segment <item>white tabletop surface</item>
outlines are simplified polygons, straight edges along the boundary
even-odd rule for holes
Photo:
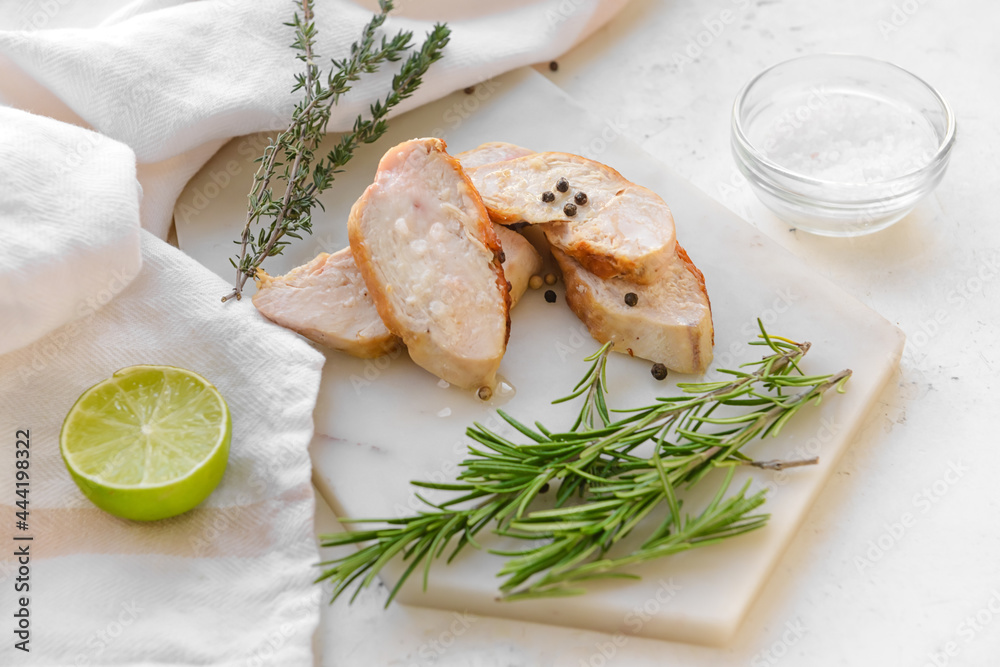
[[[558,73],[539,70],[634,141],[905,331],[909,337],[900,371],[884,392],[729,648],[708,648],[392,605],[384,611],[385,590],[370,590],[349,606],[346,599],[324,608],[316,640],[320,665],[455,666],[748,665],[979,666],[1000,664],[1000,525],[994,472],[1000,467],[1000,443],[987,427],[1000,405],[995,373],[1000,369],[1000,225],[1000,158],[997,153],[1000,92],[1000,5],[986,1],[846,0],[835,2],[776,0],[634,0],[614,21],[560,60]],[[851,240],[822,238],[792,231],[758,204],[730,156],[728,130],[731,103],[739,87],[762,68],[797,55],[830,51],[859,53],[893,61],[935,85],[954,108],[960,128],[949,171],[933,196],[899,224],[876,235]],[[318,530],[335,526],[332,513],[319,499]]]
[[[986,0],[843,0],[834,3],[815,0],[633,0],[613,22],[559,60],[559,72],[539,71],[610,122],[610,127],[647,150],[905,331],[908,341],[901,367],[844,458],[729,648],[709,648],[393,605],[384,610],[385,589],[366,591],[349,607],[346,598],[322,609],[316,664],[325,666],[586,666],[716,665],[983,666],[1000,664],[1000,527],[994,470],[1000,469],[1000,442],[987,428],[1000,403],[994,374],[1000,369],[1000,225],[1000,166],[997,105],[1000,101],[1000,5]],[[950,169],[935,194],[899,224],[877,235],[851,240],[821,238],[790,230],[757,203],[730,156],[728,130],[730,107],[739,87],[762,68],[796,55],[831,51],[858,53],[891,60],[935,84],[957,112],[959,131]],[[58,19],[68,25],[94,24],[122,0],[70,4]],[[318,497],[317,529],[330,530],[336,523],[332,513]],[[560,5],[572,12],[573,0]]]

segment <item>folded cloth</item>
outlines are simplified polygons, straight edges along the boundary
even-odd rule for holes
[[[200,2],[142,0],[132,3],[94,29],[65,29],[0,33],[0,50],[64,101],[97,130],[132,147],[141,162],[155,162],[182,153],[211,140],[284,127],[297,99],[289,93],[294,76],[303,67],[288,48],[295,34],[287,24],[295,7],[291,0],[207,0]],[[518,66],[556,57],[604,22],[625,0],[549,0],[538,3],[488,3],[484,10],[470,12],[467,1],[442,3],[442,20],[450,13],[465,16],[450,22],[453,37],[443,60],[436,64],[416,94],[397,108],[399,113]],[[324,63],[346,57],[372,12],[347,0],[313,0],[318,35],[315,53]],[[330,131],[349,130],[355,117],[386,90],[398,65],[391,65],[361,79],[338,104],[329,126]],[[382,31],[390,35],[401,29],[411,30],[418,44],[434,22],[393,16],[387,20]],[[400,2],[402,12],[414,3]]]
[[[24,30],[0,30],[0,54],[58,97],[93,128],[132,147],[140,163],[155,163],[184,154],[193,166],[170,165],[181,178],[144,182],[150,205],[143,210],[143,226],[165,239],[174,202],[185,182],[212,154],[197,148],[222,139],[286,127],[297,99],[289,90],[302,65],[291,49],[294,31],[286,25],[296,7],[292,0],[135,0],[91,29],[56,28],[74,0],[50,0],[54,12],[24,11],[21,0],[0,0],[0,28],[20,27]],[[466,0],[400,0],[381,31],[386,34],[411,29],[418,45],[436,20],[449,22],[452,40],[417,92],[393,111],[397,114],[517,67],[556,58],[602,25],[628,0],[513,0],[483,3]],[[331,58],[343,59],[371,16],[372,0],[363,7],[349,0],[312,0],[317,26],[317,59],[326,66]],[[377,73],[363,76],[334,109],[328,130],[344,132],[371,103],[384,95],[399,64],[389,63]],[[167,196],[148,193],[151,185],[165,188]],[[41,24],[45,30],[29,30]]]
[[[176,198],[188,180],[229,137],[286,127],[297,97],[289,89],[302,63],[293,57],[292,0],[136,0],[112,12],[113,0],[0,0],[0,101],[59,117],[67,124],[0,107],[0,233],[8,243],[0,246],[0,419],[6,460],[13,462],[17,429],[31,434],[30,541],[30,654],[15,649],[11,635],[0,647],[1,665],[311,665],[311,634],[318,621],[319,589],[311,584],[317,555],[312,525],[313,501],[308,453],[322,357],[295,335],[264,320],[248,302],[219,302],[227,283],[158,239],[167,235]],[[58,453],[60,421],[84,389],[131,364],[170,364],[200,372],[219,388],[233,411],[233,440],[229,468],[219,489],[200,507],[180,517],[148,525],[120,520],[93,507],[74,486]],[[388,19],[382,32],[411,29],[418,44],[436,19],[449,22],[453,39],[414,96],[396,109],[401,112],[522,65],[553,59],[602,25],[627,0],[514,0],[481,4],[461,0],[399,1],[401,16]],[[347,0],[313,0],[318,29],[317,53],[324,63],[347,55],[376,3],[366,0],[367,10]],[[396,63],[363,77],[334,110],[329,130],[342,130],[387,91]],[[0,513],[14,523],[14,475],[0,472]],[[7,586],[19,575],[12,548],[0,551],[0,585]],[[0,617],[11,619],[18,600],[8,593],[0,598]],[[97,25],[91,13],[111,14]]]
[[[141,266],[139,243],[139,188],[136,180],[134,156],[130,149],[97,133],[18,110],[0,107],[0,235],[5,240],[0,246],[0,354],[20,348],[68,322],[97,310],[131,282]]]
[[[141,231],[142,267],[130,284],[106,306],[15,352],[0,356],[0,408],[5,466],[0,475],[0,513],[8,527],[5,547],[0,552],[0,617],[6,619],[5,640],[0,645],[1,665],[312,665],[311,639],[318,620],[319,588],[313,584],[318,556],[313,529],[314,500],[307,445],[312,435],[312,419],[323,356],[302,339],[263,320],[249,302],[222,304],[218,295],[227,289],[224,281],[175,248]],[[118,369],[135,364],[163,364],[191,369],[215,384],[230,406],[233,426],[229,464],[221,484],[203,504],[187,514],[159,522],[141,523],[119,519],[93,506],[74,485],[61,458],[58,443],[61,421],[80,394]],[[23,429],[30,437],[27,531],[14,531],[33,540],[12,542],[16,508],[14,454],[16,431]],[[30,599],[30,653],[17,650],[11,628],[19,595]],[[28,589],[13,593],[20,566],[13,553],[20,544],[30,547]]]

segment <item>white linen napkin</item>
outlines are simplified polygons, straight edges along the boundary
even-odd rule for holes
[[[19,348],[76,318],[97,310],[131,282],[142,264],[139,249],[139,190],[135,175],[134,155],[127,147],[102,135],[18,110],[0,107],[0,258],[0,354]]]
[[[140,177],[149,203],[143,206],[143,226],[164,239],[169,229],[173,204],[187,180],[214,153],[199,148],[231,137],[286,127],[297,98],[289,92],[295,75],[302,67],[291,48],[294,32],[282,23],[289,21],[296,6],[292,0],[134,0],[93,29],[49,28],[63,24],[63,14],[78,14],[85,0],[49,0],[27,3],[18,0],[0,0],[0,43],[0,61],[6,59],[20,70],[11,80],[27,75],[68,105],[68,116],[78,116],[93,128],[132,147],[141,165],[174,159],[168,170],[153,170],[159,177],[153,184]],[[397,9],[386,22],[383,31],[411,30],[418,45],[436,21],[447,21],[453,33],[443,59],[434,64],[417,93],[398,107],[394,115],[521,66],[554,59],[595,31],[623,7],[628,0],[507,0],[500,2],[474,2],[470,0],[396,0]],[[313,0],[318,36],[316,51],[322,63],[345,57],[376,6],[375,0]],[[329,131],[343,131],[378,97],[384,95],[398,62],[362,78],[335,108]],[[0,62],[0,101],[5,98],[3,68]]]
[[[285,126],[297,98],[289,94],[294,75],[302,69],[289,46],[295,34],[287,25],[296,6],[289,0],[207,0],[199,2],[138,0],[109,18],[97,29],[0,33],[0,50],[63,100],[95,129],[132,147],[141,162],[157,162],[211,141]],[[519,66],[554,58],[605,22],[625,0],[548,0],[537,2],[483,3],[477,11],[470,2],[438,2],[419,7],[421,16],[432,14],[447,20],[449,13],[462,17],[449,23],[453,35],[445,59],[436,64],[417,93],[398,108],[398,113]],[[322,63],[346,57],[372,11],[347,0],[313,0],[318,34],[316,52]],[[388,88],[396,65],[389,64],[376,74],[364,76],[338,105],[329,127],[332,132],[349,129],[355,117]],[[411,30],[418,45],[434,23],[392,14],[382,30],[389,35],[400,29]],[[420,3],[398,1],[402,15]]]
[[[311,633],[318,620],[319,588],[310,584],[318,558],[312,524],[313,501],[308,453],[322,357],[301,338],[262,319],[249,302],[220,304],[226,283],[165,243],[176,198],[190,178],[229,137],[286,126],[296,100],[289,88],[301,64],[290,49],[292,0],[137,0],[112,11],[115,0],[0,0],[0,103],[46,113],[65,123],[0,107],[0,240],[0,311],[0,446],[10,467],[0,466],[0,518],[14,524],[14,455],[16,430],[31,430],[31,654],[15,650],[10,632],[15,601],[10,593],[17,571],[12,548],[0,549],[0,618],[7,619],[0,654],[1,665],[311,665]],[[148,525],[119,520],[93,507],[74,486],[58,454],[58,432],[63,418],[80,392],[124,366],[141,363],[172,364],[195,370],[216,384],[231,405],[234,427],[229,469],[218,491],[188,515]],[[411,28],[418,44],[436,19],[448,21],[453,37],[443,60],[433,65],[420,90],[396,114],[521,65],[552,60],[601,26],[627,0],[511,0],[480,4],[463,0],[399,1],[401,15],[386,22],[385,33]],[[370,15],[374,1],[314,0],[321,58],[343,58]],[[329,130],[342,130],[387,88],[394,66],[364,78],[335,110]],[[73,156],[81,140],[91,147],[79,161]]]
[[[142,231],[142,268],[132,282],[106,306],[15,352],[0,356],[0,417],[4,466],[0,466],[0,515],[4,528],[0,563],[0,611],[5,639],[0,644],[1,665],[311,665],[311,639],[318,619],[319,588],[313,584],[318,556],[313,529],[314,502],[308,448],[323,356],[302,339],[263,320],[249,302],[221,304],[225,282],[175,248]],[[217,386],[230,407],[233,425],[229,464],[220,486],[201,506],[179,517],[147,524],[119,519],[93,506],[74,485],[60,456],[58,438],[62,419],[84,389],[133,364],[165,364],[195,370]],[[15,435],[21,428],[30,432],[28,531],[15,530]],[[30,598],[30,653],[16,650],[13,629],[17,594]],[[30,545],[28,591],[13,594],[20,565],[14,557],[15,546]],[[12,534],[33,536],[33,541],[12,542]]]

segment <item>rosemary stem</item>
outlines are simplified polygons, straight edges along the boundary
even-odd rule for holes
[[[819,463],[819,456],[805,459],[789,460],[746,461],[741,463],[761,469],[780,471],[788,468],[815,465]]]
[[[413,482],[417,486],[455,492],[457,497],[435,505],[418,495],[430,508],[410,517],[388,520],[389,528],[320,537],[324,546],[366,543],[356,554],[324,563],[322,577],[335,582],[334,599],[355,581],[359,589],[370,584],[384,565],[398,554],[411,561],[388,597],[391,601],[407,576],[422,562],[425,576],[451,539],[458,539],[448,561],[467,545],[482,549],[475,536],[489,525],[497,536],[524,540],[524,548],[489,551],[508,559],[500,569],[500,599],[511,600],[580,593],[579,581],[611,576],[635,577],[620,568],[693,548],[713,544],[765,526],[769,515],[753,512],[765,502],[766,490],[749,493],[750,479],[735,493],[728,490],[738,464],[772,471],[814,464],[818,459],[756,461],[741,453],[741,448],[755,439],[778,434],[788,420],[831,388],[840,392],[852,372],[807,377],[798,366],[810,345],[768,335],[761,326],[761,337],[773,353],[754,363],[754,372],[726,371],[736,376],[732,381],[680,385],[686,395],[662,399],[619,420],[610,421],[605,396],[606,349],[588,358],[594,364],[568,397],[555,400],[580,399],[580,413],[570,431],[553,432],[537,421],[535,430],[500,410],[500,416],[530,442],[518,444],[475,423],[466,433],[475,441],[454,483]],[[675,490],[690,488],[719,466],[727,470],[710,503],[694,517],[682,512],[683,501]],[[534,502],[551,484],[557,487],[555,505],[541,511]],[[635,447],[651,441],[654,452],[647,459],[634,454]],[[640,546],[629,551],[623,548],[629,535],[640,534]],[[666,507],[665,518],[651,524],[652,511]],[[742,408],[750,405],[750,411],[736,414],[715,408]]]

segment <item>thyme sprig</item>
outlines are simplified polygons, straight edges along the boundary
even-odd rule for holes
[[[286,238],[302,239],[302,233],[312,233],[312,211],[315,205],[323,206],[317,197],[329,187],[360,145],[377,141],[388,129],[387,117],[391,110],[416,91],[431,64],[439,60],[450,38],[450,30],[444,24],[436,24],[418,50],[409,55],[392,81],[389,93],[369,106],[368,117],[359,114],[350,131],[342,135],[337,145],[324,156],[317,155],[316,151],[326,132],[333,108],[363,74],[374,73],[384,62],[398,62],[412,45],[412,32],[401,31],[391,38],[376,36],[393,6],[392,0],[379,0],[380,10],[363,29],[360,39],[351,46],[350,55],[342,60],[331,59],[331,69],[325,74],[316,62],[315,43],[317,30],[309,0],[299,0],[301,16],[297,11],[288,26],[296,28],[292,47],[300,52],[296,57],[305,64],[305,71],[297,75],[292,92],[303,91],[303,99],[296,105],[289,127],[270,140],[261,158],[248,199],[247,215],[241,237],[236,243],[240,245],[239,255],[229,261],[238,272],[233,290],[221,300],[241,299],[243,286],[256,272],[266,258],[279,255],[290,242]],[[273,181],[284,183],[284,192],[276,196]]]
[[[680,395],[657,399],[653,404],[629,410],[608,409],[606,370],[610,344],[587,358],[591,366],[572,392],[554,403],[583,398],[578,416],[569,431],[553,432],[537,421],[532,428],[499,409],[498,415],[527,440],[518,444],[477,423],[465,431],[473,442],[455,483],[412,482],[415,486],[454,493],[452,498],[436,504],[418,495],[428,508],[411,516],[386,519],[344,519],[344,524],[381,523],[386,526],[321,536],[322,546],[365,544],[358,552],[320,564],[325,569],[317,581],[332,580],[334,600],[355,584],[353,599],[398,555],[408,565],[387,598],[387,606],[411,574],[422,566],[424,588],[433,562],[446,554],[449,563],[468,545],[483,549],[475,537],[488,526],[498,535],[528,542],[523,549],[488,551],[508,558],[498,573],[500,598],[508,600],[583,593],[582,582],[603,577],[637,577],[622,568],[724,540],[765,526],[770,515],[755,512],[765,501],[765,490],[750,494],[749,481],[734,493],[729,492],[737,465],[776,469],[816,463],[817,459],[798,461],[755,461],[740,450],[753,439],[776,435],[806,405],[819,403],[830,388],[841,393],[852,372],[806,376],[799,365],[811,345],[768,334],[762,326],[757,344],[768,347],[767,355],[736,370],[722,370],[731,380],[679,384]],[[714,470],[721,473],[712,502],[692,515],[684,512],[678,492],[696,485]],[[554,507],[538,509],[538,495],[555,485]]]

